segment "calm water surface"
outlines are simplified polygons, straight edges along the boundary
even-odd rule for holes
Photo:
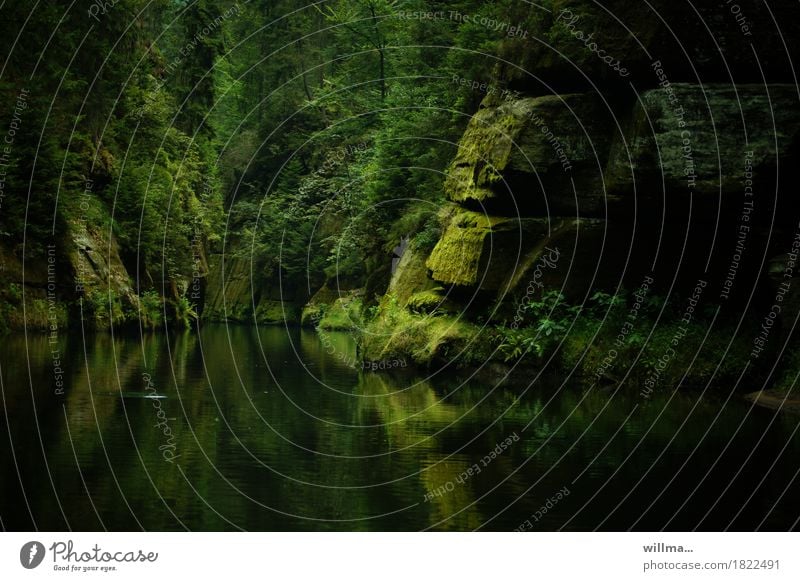
[[[348,335],[331,334],[325,345],[314,331],[206,325],[200,334],[63,337],[53,346],[42,335],[12,336],[0,340],[3,409],[0,418],[0,519],[5,530],[472,530],[514,530],[527,520],[532,530],[785,529],[796,527],[800,509],[800,449],[796,417],[776,415],[724,395],[662,394],[646,402],[636,395],[588,390],[576,383],[539,382],[529,387],[499,387],[450,374],[427,378],[425,373],[399,369],[377,374],[356,370],[342,363],[356,354]],[[65,393],[58,394],[52,351],[60,358]],[[509,437],[512,445],[496,448]]]

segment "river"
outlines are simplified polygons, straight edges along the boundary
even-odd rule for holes
[[[471,379],[468,373],[441,373],[432,377],[407,365],[376,373],[352,368],[355,346],[347,334],[330,333],[324,341],[312,330],[205,325],[199,333],[63,335],[52,345],[44,335],[12,335],[0,339],[3,414],[0,418],[0,523],[5,530],[506,530],[785,530],[795,525],[800,514],[800,448],[796,417],[778,415],[724,394],[666,392],[644,400],[639,394],[588,389],[573,381],[539,380],[528,386],[500,386]]]

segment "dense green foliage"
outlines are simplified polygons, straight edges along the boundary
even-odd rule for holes
[[[0,92],[9,119],[22,89],[25,105],[4,180],[0,233],[6,246],[29,257],[43,254],[45,240],[53,240],[66,264],[82,231],[111,233],[119,243],[119,254],[139,297],[132,302],[100,288],[86,289],[82,297],[97,317],[138,318],[152,327],[152,291],[167,299],[171,316],[192,312],[183,307],[199,251],[238,254],[253,258],[255,283],[273,284],[279,275],[284,289],[303,288],[312,291],[331,279],[348,288],[367,287],[367,304],[383,293],[388,282],[391,250],[402,236],[419,234],[418,245],[432,246],[437,236],[436,204],[442,200],[442,176],[470,114],[484,95],[453,79],[490,79],[505,33],[452,16],[461,13],[478,16],[525,15],[508,0],[485,5],[462,1],[444,3],[434,0],[336,0],[300,7],[288,0],[219,1],[121,0],[115,3],[69,2],[4,6],[2,28],[4,63]],[[62,279],[59,290],[67,302],[81,298]],[[439,18],[417,16],[438,11]]]
[[[231,232],[245,232],[242,252],[253,258],[265,278],[282,277],[284,288],[295,286],[317,287],[331,278],[350,288],[366,286],[368,303],[384,291],[388,280],[391,249],[403,235],[421,233],[427,240],[436,221],[432,218],[442,197],[443,172],[453,156],[458,138],[482,95],[453,82],[453,77],[489,78],[495,59],[475,54],[475,50],[488,52],[503,39],[501,33],[453,19],[407,19],[408,12],[464,10],[476,15],[475,3],[410,0],[340,0],[302,9],[287,1],[254,1],[243,8],[246,16],[231,23],[231,36],[239,42],[218,67],[218,85],[226,87],[215,112],[227,143],[222,155],[227,167]],[[505,1],[478,9],[486,13],[509,8],[512,3]]]
[[[156,328],[166,319],[188,327],[203,307],[189,291],[192,284],[208,274],[209,256],[222,254],[247,258],[258,319],[281,321],[286,296],[297,313],[319,289],[359,292],[340,302],[320,305],[320,327],[338,330],[364,326],[391,338],[366,356],[407,355],[425,363],[468,352],[468,362],[544,360],[554,354],[582,362],[588,372],[599,368],[623,321],[630,295],[597,293],[582,305],[570,305],[556,292],[527,303],[521,327],[495,317],[477,341],[471,341],[487,313],[459,318],[440,301],[442,289],[421,291],[401,301],[387,293],[395,245],[408,238],[412,250],[426,256],[440,239],[444,174],[471,115],[512,63],[504,61],[525,53],[533,39],[509,37],[508,30],[479,22],[514,23],[534,30],[542,12],[511,0],[492,2],[417,0],[333,0],[301,7],[288,0],[217,1],[121,0],[99,12],[94,2],[4,6],[1,92],[13,140],[3,158],[0,250],[29,259],[43,256],[49,242],[74,270],[82,253],[111,251],[116,244],[126,280],[75,288],[69,276],[59,279],[60,304],[55,319],[65,321],[64,303],[98,326],[136,320],[144,328]],[[642,309],[642,328],[630,335],[614,360],[617,367],[651,372],[679,329],[659,321],[667,301],[663,296]],[[23,299],[15,278],[0,293],[0,325],[15,326]],[[712,361],[722,360],[729,347],[722,332],[705,341]],[[41,293],[25,303],[28,318],[45,321],[49,314]],[[683,346],[705,333],[706,320],[696,318],[681,337]],[[696,384],[713,372],[706,363],[693,366]],[[230,309],[246,318],[247,301]],[[675,385],[683,378],[664,375],[662,382]],[[598,377],[615,376],[609,365]]]
[[[184,9],[181,3],[166,1],[123,0],[101,15],[88,3],[45,3],[32,7],[20,2],[4,7],[2,50],[6,56],[0,89],[4,104],[13,104],[22,90],[30,94],[11,150],[0,231],[11,248],[24,241],[27,260],[43,254],[46,241],[52,241],[63,258],[78,250],[76,240],[104,231],[118,239],[120,256],[149,315],[138,311],[133,303],[122,304],[109,290],[87,288],[76,297],[66,277],[59,280],[62,299],[83,298],[87,309],[99,320],[110,316],[118,321],[143,315],[145,326],[154,326],[153,292],[163,294],[179,312],[184,289],[192,271],[192,240],[212,240],[222,221],[222,197],[216,161],[217,144],[213,124],[207,121],[205,112],[213,103],[217,89],[206,74],[222,54],[222,26],[206,26],[216,18],[219,3],[202,0]]]

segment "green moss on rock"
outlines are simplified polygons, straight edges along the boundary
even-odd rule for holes
[[[356,329],[360,329],[362,322],[362,312],[363,310],[361,297],[356,293],[338,299],[326,309],[322,318],[319,322],[319,328],[330,331],[336,330],[341,331]]]
[[[442,213],[447,226],[427,262],[433,279],[441,283],[470,287],[478,287],[485,290],[506,292],[509,282],[518,280],[519,269],[529,262],[525,258],[528,253],[539,248],[553,227],[547,219],[539,218],[520,219],[492,216],[456,207],[449,207]]]
[[[362,324],[363,308],[362,300],[363,291],[359,289],[347,291],[336,291],[324,285],[314,296],[308,304],[303,307],[300,321],[303,326],[320,328],[326,330],[350,330]]]
[[[256,322],[267,325],[274,324],[295,324],[299,322],[300,318],[300,310],[297,306],[290,303],[281,303],[280,301],[268,300],[262,300],[256,308]]]
[[[501,218],[492,218],[484,214],[458,208],[451,208],[449,222],[442,236],[427,261],[427,266],[431,271],[433,280],[445,283],[466,286],[474,286],[478,282],[481,257],[483,253],[485,238],[491,234],[493,226],[505,220]]]
[[[426,262],[429,254],[412,244],[407,249],[399,261],[390,281],[389,287],[387,292],[395,296],[401,306],[405,306],[413,294],[434,288],[435,284],[429,277]]]
[[[664,186],[670,191],[717,196],[720,192],[740,195],[743,188],[746,150],[753,153],[748,162],[753,171],[753,179],[767,183],[784,161],[789,162],[800,136],[800,110],[796,107],[797,95],[794,85],[697,85],[676,83],[671,86],[672,96],[660,88],[644,92],[626,123],[624,139],[618,138],[612,149],[606,174],[609,190],[633,195],[635,184],[640,190],[643,183],[659,193]],[[768,123],[747,123],[747,148],[743,142],[742,118],[770,120]]]
[[[362,336],[362,357],[368,361],[377,361],[390,359],[407,359],[421,365],[428,365],[439,362],[452,362],[457,366],[480,364],[491,356],[493,348],[488,334],[481,331],[481,328],[458,317],[450,316],[435,316],[415,314],[399,306],[395,296],[388,295],[381,305],[380,312],[366,327]]]
[[[407,304],[407,308],[412,312],[420,314],[430,314],[435,312],[442,313],[457,313],[461,310],[446,295],[445,291],[441,286],[434,289],[417,293],[411,296]]]
[[[510,100],[480,110],[472,119],[460,142],[456,157],[448,170],[445,182],[445,192],[450,200],[459,203],[502,203],[508,210],[519,206],[542,205],[542,191],[548,192],[548,203],[557,211],[563,210],[570,216],[574,205],[573,181],[579,194],[583,211],[599,208],[603,190],[602,163],[606,161],[615,125],[607,104],[594,93],[579,93]]]

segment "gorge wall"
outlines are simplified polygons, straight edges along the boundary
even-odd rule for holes
[[[471,6],[475,13],[442,23],[449,11],[385,14],[386,33],[418,49],[427,31],[442,33],[442,54],[467,54],[460,59],[435,58],[447,75],[422,75],[420,54],[386,55],[393,67],[444,84],[416,87],[396,82],[358,96],[357,108],[326,92],[328,77],[296,87],[284,111],[263,101],[264,83],[247,85],[254,108],[265,118],[243,132],[220,112],[203,145],[188,145],[191,123],[177,134],[161,126],[174,104],[162,91],[163,107],[146,110],[159,138],[146,141],[134,171],[121,170],[126,135],[141,121],[124,108],[114,112],[119,143],[105,145],[87,130],[78,164],[69,175],[73,196],[62,196],[51,254],[47,240],[32,241],[15,230],[0,242],[0,319],[7,328],[166,326],[176,320],[183,329],[195,320],[311,326],[352,331],[367,361],[404,359],[431,366],[473,367],[488,364],[542,368],[550,359],[609,383],[631,373],[645,379],[656,370],[663,384],[679,383],[681,365],[658,369],[670,349],[695,361],[688,383],[737,381],[734,360],[749,361],[754,372],[769,378],[771,356],[800,367],[792,334],[800,305],[796,260],[800,242],[800,214],[795,198],[800,169],[800,95],[791,56],[800,50],[800,35],[779,32],[800,17],[796,1],[732,2],[546,0],[538,4]],[[325,37],[313,53],[322,60],[355,40]],[[80,175],[90,163],[97,190],[82,197]],[[439,99],[448,103],[415,118],[414,106]],[[437,141],[448,145],[448,155],[411,145]],[[336,72],[336,82],[371,71],[346,67]],[[283,79],[280,59],[272,59],[269,80]],[[446,125],[453,139],[430,138],[437,124]],[[470,33],[490,44],[490,55],[470,43]],[[58,188],[47,183],[37,192],[46,202]],[[309,114],[306,101],[316,94],[318,109]],[[491,61],[491,67],[470,66],[481,57]],[[173,140],[163,155],[161,133]],[[211,136],[227,127],[231,140]],[[153,175],[150,152],[161,165]],[[17,190],[28,184],[19,171]],[[164,74],[156,57],[153,74]],[[376,107],[387,117],[371,118]]]
[[[770,28],[772,14],[752,6],[745,26],[726,2],[710,2],[696,8],[669,2],[653,2],[654,12],[636,3],[563,1],[530,22],[532,40],[508,39],[494,79],[452,79],[487,94],[459,143],[444,184],[447,203],[440,213],[442,234],[431,251],[411,250],[393,277],[388,293],[409,316],[390,334],[390,324],[376,325],[384,334],[366,333],[365,357],[375,359],[405,355],[427,364],[482,364],[484,359],[518,360],[497,355],[507,339],[494,333],[497,328],[517,327],[519,310],[556,290],[566,303],[586,307],[598,291],[612,295],[640,292],[673,304],[672,310],[655,311],[641,331],[651,346],[663,328],[673,338],[683,318],[710,332],[711,339],[697,338],[697,352],[716,358],[716,342],[735,344],[726,322],[740,324],[738,349],[758,367],[759,321],[778,309],[771,348],[784,346],[797,317],[800,281],[794,269],[800,233],[800,214],[794,196],[798,181],[800,111],[795,74],[787,54],[798,40],[754,34]],[[597,334],[582,334],[572,349],[568,332],[559,348],[575,359],[568,364],[595,373],[615,342],[597,345]],[[687,382],[700,384],[713,376],[712,369],[690,371]],[[800,16],[798,4],[780,3],[786,13]],[[735,381],[718,369],[714,382]],[[631,362],[647,349],[637,341]],[[672,348],[668,339],[651,357]],[[604,368],[596,377],[617,379]],[[622,309],[638,302],[629,295]]]

